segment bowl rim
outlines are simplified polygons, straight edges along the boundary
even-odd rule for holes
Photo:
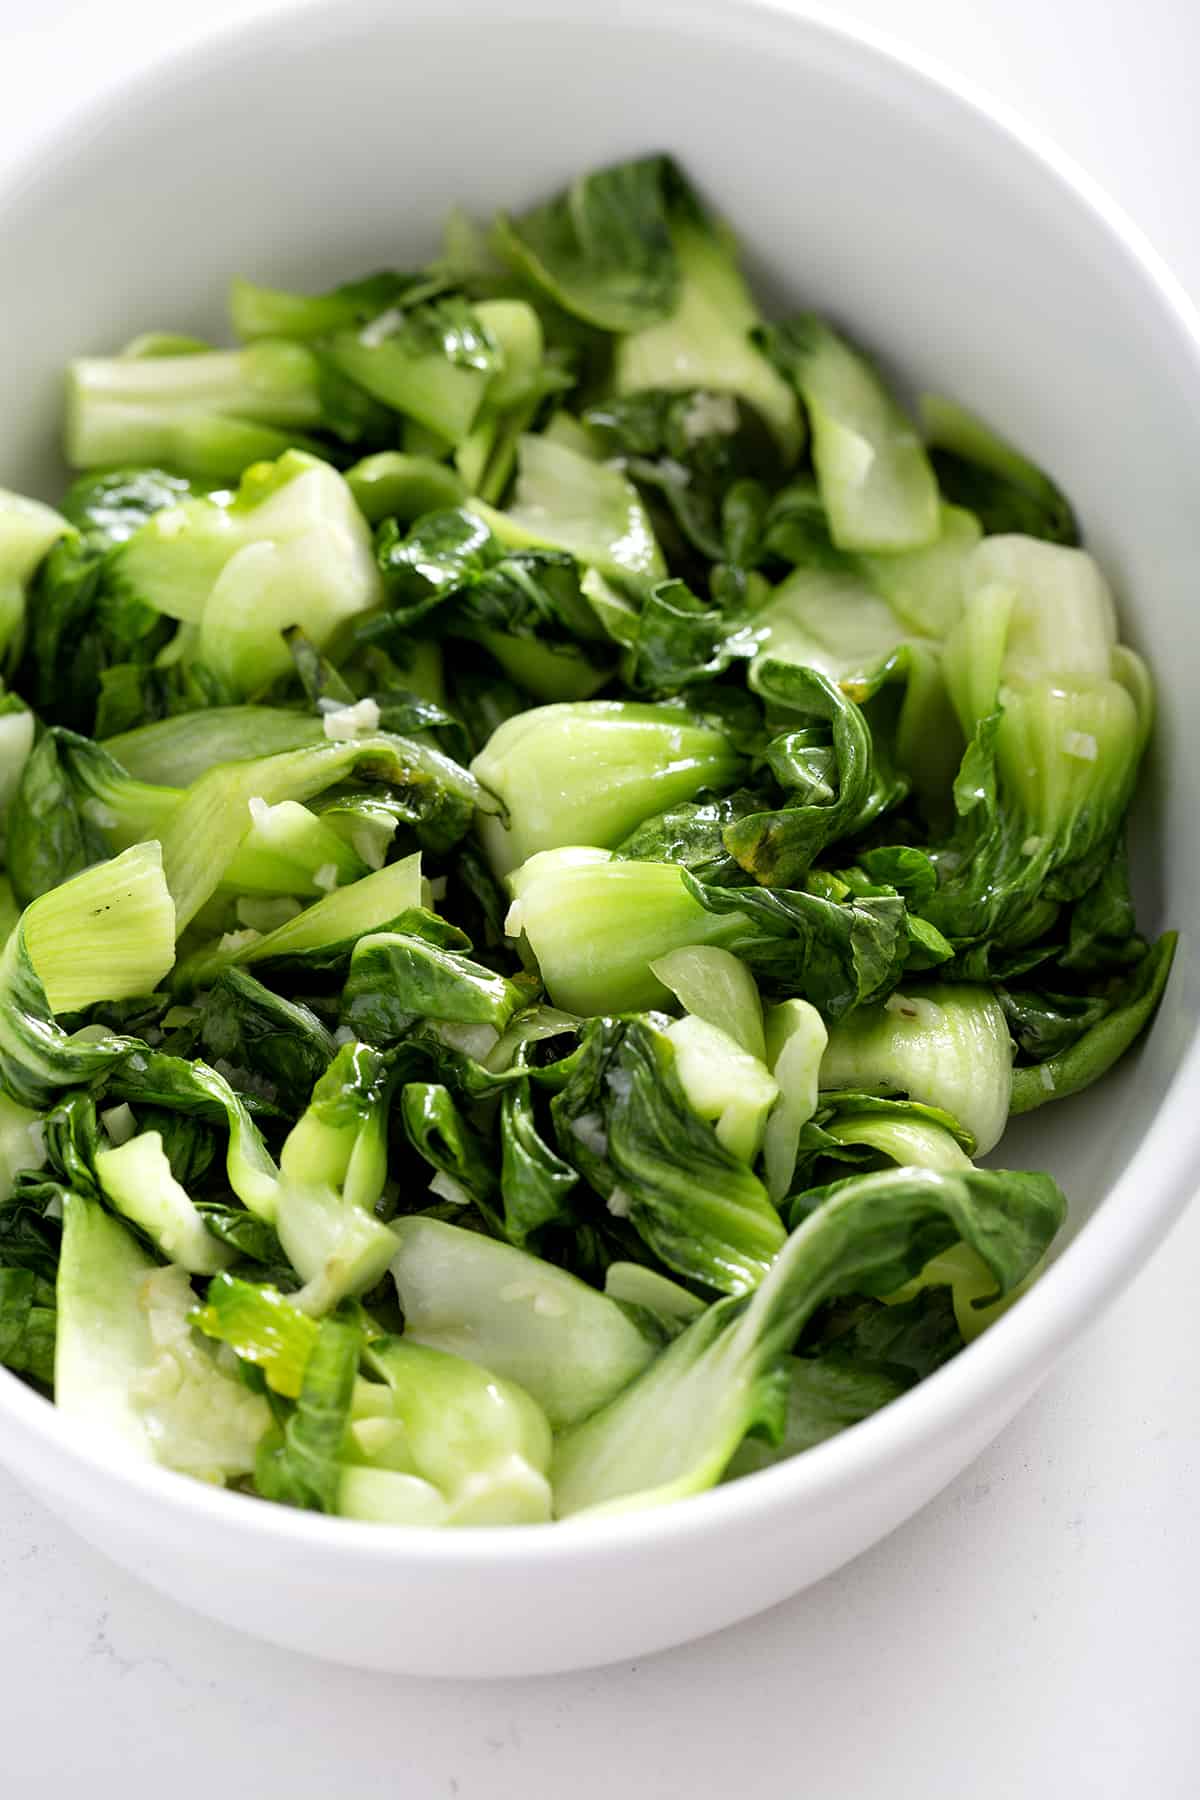
[[[120,1463],[13,1373],[0,1368],[0,1410],[49,1458],[91,1479],[96,1510],[127,1495],[169,1508],[180,1522],[204,1520],[221,1531],[342,1560],[478,1568],[606,1559],[630,1549],[719,1537],[732,1528],[752,1529],[784,1513],[817,1509],[918,1455],[972,1417],[1003,1413],[1006,1397],[1018,1405],[1048,1370],[1055,1355],[1098,1316],[1162,1242],[1194,1192],[1200,1149],[1200,1115],[1190,1098],[1200,1078],[1200,1031],[1194,1030],[1147,1135],[1076,1237],[1015,1306],[947,1365],[874,1415],[796,1457],[673,1505],[525,1527],[478,1527],[450,1533],[429,1527],[383,1525],[304,1512],[202,1483],[150,1463]],[[1174,336],[1200,387],[1200,312],[1149,240],[1099,184],[1037,127],[974,83],[880,29],[782,0],[666,0],[646,11],[619,2],[607,15],[621,31],[668,30],[692,38],[729,35],[793,58],[806,42],[822,55],[839,55],[949,116],[981,144],[987,139],[1090,220]],[[98,135],[152,92],[217,75],[227,63],[336,23],[387,9],[387,0],[306,0],[221,25],[152,58],[34,136],[25,153],[0,168],[0,216],[42,180],[69,167]],[[554,0],[510,0],[508,18],[572,25],[601,11],[597,5],[566,17]],[[440,0],[408,0],[413,21],[444,18]],[[459,14],[490,12],[489,0],[457,0]],[[33,1460],[4,1446],[0,1455],[20,1472]]]

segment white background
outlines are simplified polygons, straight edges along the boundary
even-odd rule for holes
[[[1184,1800],[1200,1793],[1200,1329],[1195,1294],[1200,1261],[1200,1207],[1196,1207],[1133,1288],[987,1455],[908,1526],[841,1573],[750,1625],[637,1665],[554,1679],[484,1685],[416,1682],[332,1668],[265,1647],[178,1611],[83,1547],[0,1473],[0,1756],[6,1793],[64,1796],[81,1776],[93,1795],[209,1797],[216,1789],[306,1800],[331,1793],[423,1800],[533,1800],[805,1795],[813,1800],[1050,1800]],[[837,12],[884,28],[1023,111],[1106,184],[1200,297],[1200,147],[1194,82],[1200,67],[1200,9],[1193,0],[888,0],[855,0]],[[140,0],[0,0],[0,164],[67,109],[143,59],[264,6],[263,0],[208,0],[206,7]],[[0,288],[21,278],[0,252]]]

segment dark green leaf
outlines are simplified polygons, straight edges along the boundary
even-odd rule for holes
[[[60,1251],[62,1190],[59,1184],[35,1172],[26,1171],[17,1174],[11,1195],[0,1204],[0,1267],[27,1269],[52,1286],[56,1279]]]
[[[400,1111],[407,1137],[415,1150],[442,1176],[448,1177],[458,1191],[452,1199],[461,1197],[463,1209],[472,1201],[499,1236],[503,1234],[493,1202],[498,1183],[484,1139],[465,1117],[447,1087],[439,1083],[409,1081],[400,1091]]]
[[[0,1267],[0,1364],[31,1377],[47,1389],[53,1386],[56,1325],[56,1303],[54,1286],[27,1267]]]
[[[239,1257],[273,1272],[288,1268],[288,1262],[273,1228],[260,1218],[240,1207],[202,1199],[195,1202],[207,1229],[219,1240],[235,1251]],[[298,1286],[296,1277],[292,1274],[288,1286]]]
[[[673,1044],[649,1019],[590,1019],[568,1080],[551,1103],[559,1149],[606,1201],[611,1214],[628,1219],[653,1253],[678,1274],[724,1292],[742,1292],[759,1281],[783,1240],[782,1226],[758,1178],[720,1143],[712,1126],[692,1111],[675,1071]]]
[[[905,1392],[910,1383],[887,1369],[860,1364],[833,1352],[819,1359],[789,1358],[785,1361],[788,1380],[787,1413],[782,1435],[777,1443],[768,1442],[760,1435],[747,1436],[730,1462],[724,1480],[746,1476],[809,1449],[866,1418]]]
[[[514,220],[500,214],[496,223],[496,245],[508,261],[569,312],[607,331],[633,331],[669,316],[676,304],[680,278],[670,234],[670,214],[677,206],[693,217],[698,210],[684,179],[670,157],[653,156],[620,164],[581,176],[558,197]]]
[[[308,1007],[278,996],[241,968],[228,968],[220,974],[210,990],[194,999],[199,1013],[199,1041],[206,1059],[221,1067],[236,1088],[255,1086],[237,1077],[248,1074],[269,1085],[270,1096],[299,1111],[334,1055],[334,1039]]]
[[[356,946],[342,998],[342,1020],[361,1040],[385,1047],[403,1037],[419,1018],[466,1024],[484,1024],[502,1030],[512,1015],[532,997],[516,984],[453,949],[442,948],[420,936],[378,932]]]
[[[44,733],[28,759],[7,813],[6,840],[7,869],[16,898],[23,905],[111,853],[103,833],[84,810],[60,755],[60,733],[52,731]]]
[[[762,796],[746,789],[738,789],[727,795],[709,800],[687,802],[648,819],[617,847],[614,856],[626,860],[678,863],[707,885],[735,885],[745,881],[745,872],[727,850],[724,832],[737,822],[763,810]]]
[[[665,695],[723,672],[734,659],[752,656],[755,645],[749,630],[738,630],[738,621],[727,619],[720,609],[701,601],[682,581],[674,580],[656,585],[648,594],[638,621],[636,637],[631,652],[630,683],[636,690]]]
[[[989,470],[947,449],[932,447],[929,455],[944,499],[976,514],[986,535],[1017,533],[1067,545],[1077,545],[1080,540],[1075,518],[1068,499],[1047,480],[1047,491],[1040,494],[1029,493],[994,470]]]
[[[944,1284],[922,1287],[911,1299],[894,1305],[871,1299],[835,1305],[830,1323],[814,1348],[804,1345],[802,1354],[823,1357],[828,1349],[855,1363],[882,1366],[912,1381],[923,1380],[959,1352],[963,1344],[954,1309],[952,1289]]]
[[[627,470],[648,500],[665,502],[683,541],[703,558],[743,568],[752,568],[761,556],[761,532],[769,509],[765,483],[777,480],[781,472],[779,453],[760,417],[732,396],[686,391],[648,390],[594,404],[584,416],[606,454],[625,457]]]
[[[725,946],[745,961],[770,991],[806,998],[832,1021],[868,1000],[883,998],[895,986],[906,966],[908,947],[905,904],[899,897],[887,895],[863,899],[832,899],[800,890],[719,887],[703,884],[685,870],[684,881],[689,892],[712,913],[749,913],[750,923]]]
[[[832,1278],[825,1294],[858,1292],[879,1297],[894,1292],[915,1276],[930,1259],[961,1238],[981,1255],[997,1280],[997,1295],[1010,1291],[1035,1268],[1065,1217],[1065,1200],[1051,1176],[1042,1173],[969,1168],[951,1173],[900,1167],[852,1177],[798,1195],[791,1201],[790,1224],[793,1231],[807,1222],[828,1260]]]
[[[795,715],[802,721],[774,739],[767,752],[772,774],[783,788],[795,788],[795,802],[786,796],[781,808],[731,822],[725,832],[725,844],[738,863],[759,882],[772,887],[795,887],[822,850],[830,843],[861,828],[873,781],[872,741],[863,714],[831,681],[815,670],[772,659],[755,663],[754,687],[772,709]]]
[[[569,1222],[568,1197],[578,1181],[577,1170],[557,1155],[539,1131],[530,1083],[514,1083],[505,1090],[501,1103],[501,1163],[500,1180],[506,1235],[511,1243],[523,1248],[531,1234],[550,1224]]]
[[[1178,935],[1170,931],[1162,935],[1113,995],[1109,1010],[1068,1047],[1033,1067],[1014,1069],[1011,1109],[1014,1114],[1029,1111],[1082,1090],[1104,1075],[1136,1041],[1154,1014],[1169,975]]]

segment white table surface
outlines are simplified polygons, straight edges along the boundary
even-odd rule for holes
[[[986,1455],[915,1520],[851,1566],[755,1622],[640,1664],[552,1679],[486,1685],[420,1682],[339,1670],[263,1646],[178,1610],[88,1550],[0,1473],[0,1778],[6,1794],[65,1796],[82,1776],[90,1794],[189,1800],[221,1790],[300,1800],[335,1792],[416,1800],[573,1800],[806,1794],[814,1800],[1044,1800],[1184,1800],[1200,1793],[1200,1355],[1200,1207],[1195,1207],[1139,1280]],[[854,0],[839,11],[889,30],[1020,109],[1101,178],[1200,295],[1195,78],[1200,62],[1200,10],[1193,0],[906,0]],[[265,0],[212,0],[202,9],[173,0],[0,0],[0,165],[36,130],[135,63],[256,8]]]

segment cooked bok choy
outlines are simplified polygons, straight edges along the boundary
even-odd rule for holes
[[[1147,1031],[1168,979],[1176,938],[1140,932],[1123,834],[1154,712],[1151,674],[1121,638],[1114,596],[1053,477],[954,400],[926,397],[920,428],[848,321],[763,316],[730,233],[666,155],[597,170],[480,228],[456,212],[440,259],[307,294],[236,279],[230,295],[233,348],[156,330],[70,365],[64,443],[77,479],[56,501],[0,496],[0,1361],[69,1413],[103,1456],[140,1460],[296,1507],[415,1530],[538,1524],[677,1501],[792,1456],[864,1420],[960,1352],[1039,1277],[1067,1209],[1051,1176],[994,1166],[1008,1119],[1088,1089]]]

